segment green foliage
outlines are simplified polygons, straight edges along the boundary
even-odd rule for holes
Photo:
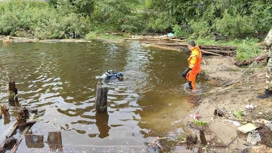
[[[263,52],[256,44],[257,41],[248,41],[244,40],[243,42],[237,45],[236,55],[236,59],[239,60],[249,59],[250,58],[255,57]]]
[[[34,0],[8,0],[0,2],[0,34],[22,35],[42,38],[78,38],[83,37],[91,31],[98,33],[103,32],[116,32],[120,31],[137,33],[142,32],[156,32],[163,33],[174,32],[176,36],[190,36],[190,38],[202,38],[220,40],[255,38],[263,39],[271,27],[272,23],[272,1],[266,0],[249,0],[245,1],[233,0],[196,0],[192,1],[184,0],[99,0],[51,0],[47,3]]]
[[[247,16],[242,16],[238,14],[239,15],[234,16],[230,15],[227,11],[225,11],[222,19],[216,19],[215,21],[215,25],[216,29],[222,36],[230,38],[244,38],[249,34],[255,31],[254,30],[254,29],[251,18]]]
[[[91,15],[93,13],[94,9],[94,0],[48,0],[49,4],[54,6],[56,8],[68,11],[68,12],[72,12],[83,15]]]
[[[165,13],[167,12],[160,12],[162,13],[157,13],[157,15],[153,17],[152,16],[149,20],[148,26],[147,24],[148,29],[150,29],[152,31],[159,32],[163,32],[163,33],[167,32],[172,31],[171,28],[174,24],[176,19],[172,18]]]
[[[197,120],[192,121],[195,122],[193,123],[199,126],[205,126],[209,123],[205,122],[202,122]]]
[[[242,118],[244,115],[243,111],[233,111],[233,115],[239,119],[240,120],[244,119]]]
[[[93,20],[97,21],[97,24],[101,24],[108,25],[108,27],[112,29],[110,30],[115,30],[128,32],[132,32],[136,30],[137,29],[137,25],[140,21],[136,16],[136,11],[133,7],[137,4],[137,0],[121,1],[123,0],[99,0],[101,1],[96,1],[95,6],[95,10],[93,16]]]
[[[75,13],[71,12],[64,12],[61,10],[50,7],[47,3],[34,1],[24,0],[9,0],[11,1],[0,2],[0,33],[7,35],[23,36],[28,37],[33,37],[41,39],[50,38],[77,38],[84,37],[86,32],[88,31],[88,26],[90,21],[87,17],[83,17]]]
[[[85,39],[90,40],[90,41],[97,38],[97,33],[95,32],[88,32],[90,33],[86,34]]]
[[[180,37],[183,35],[182,32],[182,31],[180,26],[176,24],[175,26],[174,24],[173,31],[175,36]]]

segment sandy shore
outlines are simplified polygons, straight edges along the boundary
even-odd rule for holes
[[[218,86],[206,93],[198,102],[198,106],[196,106],[184,120],[184,122],[195,134],[199,135],[199,129],[204,129],[208,145],[208,148],[216,152],[240,152],[244,150],[252,152],[272,152],[272,132],[261,122],[258,120],[263,119],[271,121],[272,119],[272,99],[257,99],[256,96],[264,92],[265,80],[265,73],[266,63],[256,63],[244,68],[240,68],[233,65],[231,57],[216,56],[210,57],[206,56],[204,59],[204,63],[202,67],[203,71],[208,77],[209,83]],[[248,123],[253,123],[258,127],[257,131],[261,134],[261,141],[257,145],[253,145],[249,142],[247,142],[248,133],[239,132],[238,128]],[[193,126],[193,117],[196,113],[200,117],[199,121],[208,123],[207,126]],[[223,117],[214,117],[214,110],[223,110]],[[240,118],[233,115],[234,113],[240,111],[245,115]],[[247,104],[255,107],[252,109],[246,109]],[[240,126],[235,125],[239,122]]]

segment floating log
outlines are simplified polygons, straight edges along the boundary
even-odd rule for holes
[[[234,64],[234,65],[239,66],[249,65],[250,64],[254,62],[254,61],[258,62],[267,58],[268,57],[268,53],[263,53],[265,54],[262,54],[258,56],[245,60],[241,61],[236,61]]]
[[[108,89],[107,87],[103,87],[99,86],[97,87],[96,96],[96,103],[95,101],[96,107],[96,111],[101,112],[106,112],[107,110],[107,97]]]

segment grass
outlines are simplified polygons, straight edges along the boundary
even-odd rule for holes
[[[207,45],[211,45],[228,46],[233,46],[237,47],[236,54],[236,59],[239,60],[243,60],[258,56],[259,55],[265,52],[261,49],[261,47],[256,45],[259,41],[258,39],[246,39],[240,40],[236,39],[228,41],[220,41],[201,39],[197,39],[196,42],[198,44]]]

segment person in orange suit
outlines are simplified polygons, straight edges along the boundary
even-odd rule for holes
[[[188,48],[191,52],[189,57],[188,60],[188,65],[189,65],[187,69],[182,73],[182,76],[188,81],[189,87],[192,91],[195,91],[196,89],[196,79],[198,75],[201,71],[202,54],[200,49],[198,45],[196,45],[194,41],[190,41],[188,44]]]

